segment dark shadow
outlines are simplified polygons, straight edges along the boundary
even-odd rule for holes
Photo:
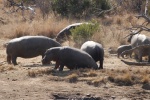
[[[72,73],[74,72],[72,71],[70,71],[69,69],[64,71],[53,70],[52,75],[54,76],[65,77],[71,74]]]
[[[102,98],[96,96],[90,95],[85,95],[78,93],[74,94],[68,93],[70,94],[62,93],[52,93],[53,99],[56,100],[102,100]]]
[[[143,84],[142,88],[146,90],[150,90],[150,83],[145,83],[147,84]]]
[[[40,64],[31,64],[29,65],[20,65],[23,67],[48,67],[55,66],[55,64],[48,64],[44,65]]]

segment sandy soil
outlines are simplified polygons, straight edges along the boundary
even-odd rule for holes
[[[0,66],[1,70],[0,71],[0,100],[40,100],[61,99],[81,99],[85,100],[89,98],[90,98],[90,100],[139,100],[150,100],[150,90],[146,90],[142,88],[142,84],[137,84],[129,86],[119,86],[109,81],[105,83],[98,86],[95,86],[87,84],[87,82],[82,79],[84,77],[79,77],[78,81],[74,83],[71,83],[65,80],[66,78],[70,73],[66,67],[63,72],[59,72],[57,71],[54,73],[37,75],[36,77],[30,77],[29,75],[29,71],[49,69],[53,69],[54,65],[42,66],[41,61],[41,57],[37,57],[30,59],[17,58],[17,62],[20,64],[16,66],[10,65],[2,61],[6,61],[6,57],[5,48],[2,47],[2,44],[6,42],[8,40],[4,39],[0,39],[0,62],[1,60]],[[150,70],[149,66],[129,66],[125,64],[119,59],[115,56],[112,56],[108,54],[105,57],[104,65],[104,69],[102,70],[111,69],[129,69],[135,68],[142,69],[147,68],[145,69]],[[96,73],[101,74],[101,71],[96,71]],[[94,78],[96,77],[92,77],[90,78]]]

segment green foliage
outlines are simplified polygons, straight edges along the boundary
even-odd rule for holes
[[[106,10],[110,9],[110,7],[109,0],[92,0],[93,9],[94,8],[98,8],[99,9]]]
[[[77,17],[81,16],[79,15],[81,14],[88,8],[90,4],[89,0],[53,0],[53,2],[52,7],[53,11],[58,12],[56,13],[63,15],[61,16],[66,16],[73,15]]]
[[[98,31],[99,29],[99,24],[95,21],[91,21],[93,22],[86,23],[79,26],[74,29],[71,30],[73,40],[78,44],[79,44],[79,45],[88,40],[90,40],[90,39],[94,33]]]
[[[84,16],[86,16],[90,14],[92,15],[94,13],[93,9],[94,10],[96,9],[94,8],[99,9],[105,10],[110,8],[110,6],[108,0],[53,0],[52,6],[52,10],[57,13],[63,16],[69,17],[70,16],[77,17],[75,18],[80,18]]]
[[[81,18],[93,15],[97,15],[96,14],[95,12],[99,12],[101,10],[106,10],[110,9],[109,1],[111,0],[15,0],[18,4],[19,3],[22,1],[25,3],[23,4],[36,4],[38,8],[39,7],[41,12],[42,12],[44,18],[46,16],[52,11],[56,14],[60,15],[64,17],[68,17]]]

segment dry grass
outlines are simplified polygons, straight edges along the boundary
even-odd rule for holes
[[[16,70],[16,68],[15,67],[11,65],[6,65],[8,66],[2,65],[4,66],[0,66],[0,72],[11,71],[12,70]]]
[[[71,83],[74,83],[78,81],[78,75],[75,73],[72,74],[66,77],[66,80]]]
[[[32,70],[29,70],[28,73],[29,78],[30,77],[34,77],[44,75],[46,74],[47,75],[51,74],[53,71],[52,69],[47,68],[45,69],[40,69],[34,70],[36,69]]]
[[[57,76],[53,76],[49,75],[49,79],[48,77],[49,81],[64,81],[65,79],[61,77]]]
[[[100,86],[101,85],[106,83],[106,79],[104,77],[100,77],[93,80],[89,81],[87,81],[87,84],[92,85],[96,87]]]
[[[128,69],[127,68],[123,69],[108,69],[100,70],[82,69],[70,71],[63,71],[63,72],[51,70],[53,69],[44,69],[32,70],[28,71],[28,76],[33,77],[34,77],[40,76],[47,75],[49,76],[49,80],[58,81],[66,81],[70,83],[74,83],[78,82],[83,81],[90,85],[96,86],[97,87],[103,85],[101,84],[106,84],[108,82],[112,82],[120,86],[128,86],[136,84],[142,84],[149,83],[150,81],[150,72],[146,69],[139,69],[137,74],[137,68],[131,69],[132,68]],[[3,68],[0,70],[3,71]]]
[[[150,76],[146,74],[144,75],[143,75],[141,79],[141,83],[145,83],[143,84],[147,83],[150,83]]]
[[[47,36],[53,38],[54,38],[55,35],[69,23],[65,20],[67,19],[63,19],[63,20],[59,22],[55,19],[54,18],[50,18],[46,20],[44,20],[36,21],[36,20],[31,22],[30,24],[30,22],[14,23],[13,24],[11,27],[12,28],[11,33],[9,30],[6,34],[5,32],[6,37],[5,35],[6,38],[11,38],[20,37],[26,35],[42,35]]]
[[[108,80],[110,80],[112,82],[116,83],[118,85],[131,85],[135,84],[148,83],[150,82],[150,75],[146,73],[150,73],[145,69],[138,69],[134,68],[136,69],[130,69],[118,70],[120,69],[112,70],[107,72],[108,74]]]
[[[89,72],[85,73],[84,72],[84,77],[96,77],[97,76],[97,72],[94,70],[90,70]]]
[[[126,74],[118,75],[110,74],[108,78],[108,80],[117,84],[118,85],[128,85],[126,86],[134,84],[133,83],[133,81],[130,73],[124,73]]]
[[[0,72],[4,72],[5,71],[5,67],[4,66],[0,66]]]

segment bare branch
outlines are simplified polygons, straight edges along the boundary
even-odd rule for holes
[[[94,10],[96,10],[97,15],[100,16],[102,14],[107,13],[114,10],[118,7],[119,7],[121,3],[116,4],[118,5],[112,4],[111,7],[113,7],[107,10],[100,9],[98,8],[94,8]],[[121,0],[121,1],[122,1],[123,0]]]
[[[24,12],[25,10],[29,10],[30,12],[30,19],[34,18],[33,17],[33,15],[37,14],[35,13],[35,9],[33,7],[29,6],[26,7],[26,5],[25,7],[23,1],[22,1],[19,3],[14,2],[14,0],[6,0],[10,3],[9,7],[13,7],[13,11],[11,11],[10,13],[17,12],[20,10],[22,11],[22,15],[25,20],[27,19],[24,17]],[[9,12],[7,12],[3,9],[6,13],[9,13]],[[14,8],[17,7],[16,9]]]
[[[132,62],[126,61],[122,59],[121,61],[128,65],[132,65],[136,66],[134,65],[139,66],[150,66],[150,63],[146,62]]]
[[[140,15],[134,16],[139,19],[140,18],[142,17],[143,18],[146,20],[142,25],[143,25],[147,22],[146,26],[147,25],[150,23],[150,18],[144,14]]]

